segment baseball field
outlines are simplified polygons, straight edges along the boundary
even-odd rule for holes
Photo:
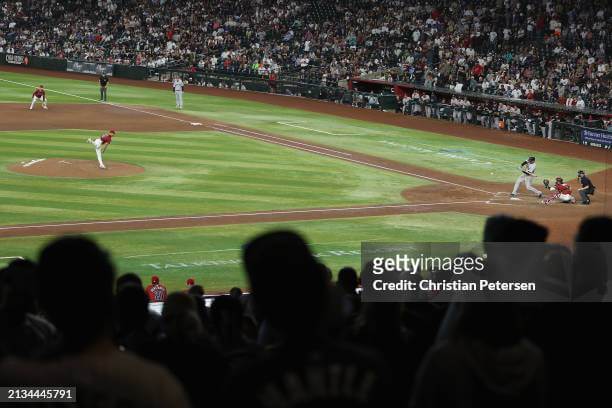
[[[108,104],[97,101],[98,87],[95,77],[2,67],[0,71],[0,264],[16,257],[35,257],[42,245],[58,233],[88,233],[111,252],[120,272],[136,272],[147,282],[154,273],[170,289],[182,289],[187,278],[192,276],[211,293],[246,285],[240,262],[241,245],[254,235],[269,229],[293,229],[305,234],[315,253],[334,271],[345,264],[358,267],[361,241],[480,241],[486,217],[500,212],[528,218],[550,227],[550,240],[569,244],[580,221],[587,216],[612,213],[609,201],[610,152],[600,149],[435,120],[360,109],[301,98],[186,86],[185,109],[176,111],[169,83],[110,79]],[[562,176],[576,188],[576,170],[585,169],[598,189],[591,206],[564,204],[545,205],[523,189],[517,201],[508,199],[520,163],[528,156],[537,156],[538,180]],[[107,170],[99,169],[94,149],[85,140],[98,137],[111,128],[118,133],[104,155]],[[46,87],[49,109],[44,111],[39,104],[29,111],[32,92],[39,83]]]

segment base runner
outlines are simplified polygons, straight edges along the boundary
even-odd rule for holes
[[[47,106],[47,100],[45,91],[43,85],[39,85],[39,86],[35,88],[35,90],[32,95],[32,101],[29,109],[31,110],[35,107],[34,106],[37,101],[42,103],[43,110],[44,109],[48,109]]]
[[[99,164],[100,169],[107,169],[102,160],[102,156],[112,141],[112,137],[114,137],[116,133],[115,130],[111,130],[99,138],[92,140],[91,138],[87,139],[87,142],[94,145],[94,146]]]
[[[574,204],[576,202],[575,197],[573,197],[571,188],[569,184],[564,182],[561,177],[556,177],[554,186],[550,188],[549,180],[545,179],[543,181],[544,186],[552,192],[550,196],[542,201],[543,204],[550,204],[556,201],[563,203],[570,203]]]
[[[532,182],[535,175],[536,165],[535,161],[535,157],[531,156],[518,167],[522,174],[518,177],[516,181],[512,192],[510,197],[516,197],[519,188],[521,183],[524,183],[526,188],[535,194],[540,198],[542,197],[542,192],[541,192],[532,186]]]

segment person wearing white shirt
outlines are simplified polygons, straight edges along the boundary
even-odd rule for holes
[[[430,104],[430,98],[428,94],[424,94],[421,96],[421,100],[425,107],[425,111],[426,117],[431,118],[432,108]]]
[[[585,103],[583,99],[579,96],[577,101],[576,102],[576,108],[580,109],[584,109],[585,107]]]
[[[183,98],[184,82],[179,78],[175,78],[172,85],[173,91],[175,95],[176,104],[176,108],[179,109],[183,109]]]
[[[517,196],[519,187],[521,183],[524,183],[527,189],[535,194],[541,199],[543,193],[532,186],[532,182],[535,175],[536,168],[535,157],[530,157],[520,165],[519,170],[521,171],[521,175],[517,179],[514,186],[511,196],[513,198]]]
[[[421,112],[420,97],[419,93],[415,90],[412,95],[413,104],[412,107],[412,115],[417,115]]]

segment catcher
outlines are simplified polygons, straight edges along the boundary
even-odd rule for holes
[[[546,189],[548,189],[553,193],[547,198],[541,201],[544,204],[551,204],[557,200],[562,203],[575,203],[576,201],[572,194],[571,188],[569,184],[564,182],[561,177],[556,177],[554,186],[550,188],[550,183],[548,179],[544,179],[543,183]]]

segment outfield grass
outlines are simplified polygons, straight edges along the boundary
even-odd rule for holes
[[[185,113],[213,120],[217,120],[310,141],[376,155],[406,163],[487,181],[494,179],[503,182],[512,182],[517,177],[517,165],[534,152],[522,149],[415,130],[263,104],[250,101],[187,93],[185,97]],[[153,106],[172,110],[174,104],[173,94],[169,91],[117,85],[112,85],[109,92],[111,102]],[[592,173],[606,168],[601,163],[538,152],[538,168],[541,175],[549,177],[561,176],[567,178],[574,177],[577,168],[587,169]],[[96,98],[98,91],[97,84],[90,82],[0,72],[0,78],[31,84],[43,82],[50,88],[89,98]],[[0,101],[22,101],[28,103],[30,96],[29,90],[19,85],[0,83]],[[50,102],[89,102],[68,96],[50,93]],[[277,122],[290,123],[301,127],[292,127]]]
[[[485,218],[481,216],[446,212],[436,213],[330,220],[307,221],[286,223],[268,223],[191,228],[100,233],[90,235],[111,252],[116,263],[119,273],[136,272],[147,282],[153,274],[158,275],[169,288],[175,290],[183,288],[186,278],[193,277],[209,291],[223,291],[237,285],[245,287],[244,273],[241,262],[241,246],[250,238],[264,231],[272,229],[290,229],[302,232],[311,244],[312,251],[336,273],[343,266],[349,265],[360,268],[360,241],[395,242],[428,241],[451,242],[468,242],[480,240]],[[40,248],[50,237],[0,238],[0,257],[11,256],[23,256],[35,259]]]

